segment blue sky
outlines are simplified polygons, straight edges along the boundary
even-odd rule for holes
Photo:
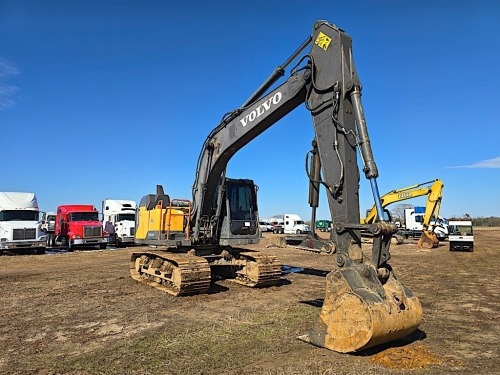
[[[171,197],[190,199],[197,157],[204,139],[226,113],[240,106],[278,65],[285,61],[311,32],[315,20],[326,19],[352,35],[355,62],[363,87],[363,102],[374,154],[380,173],[378,181],[381,193],[438,178],[445,182],[441,215],[500,216],[500,162],[499,131],[500,1],[427,0],[416,1],[334,0],[318,3],[297,0],[281,1],[42,1],[0,0],[0,127],[2,134],[0,191],[35,191],[41,210],[49,211],[64,203],[90,203],[99,207],[104,198],[139,200],[161,183]],[[310,217],[304,161],[314,133],[309,113],[302,105],[239,152],[229,163],[228,175],[235,178],[253,178],[259,186],[260,212],[262,218],[285,212],[298,213],[306,219]],[[373,204],[368,182],[361,179],[360,204],[362,212]],[[317,218],[329,217],[324,194]],[[415,199],[404,203],[421,204],[425,201]]]

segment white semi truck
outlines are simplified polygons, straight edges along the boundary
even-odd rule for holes
[[[105,199],[102,203],[103,224],[104,230],[110,234],[109,239],[110,244],[114,243],[117,247],[128,244],[133,244],[135,235],[135,222],[137,203],[132,200],[125,200]],[[110,230],[110,225],[114,228]],[[114,233],[109,233],[113,231],[114,229]]]
[[[305,223],[298,214],[285,214],[284,217],[284,232],[290,234],[296,234],[309,233],[311,230],[310,226],[306,224]]]
[[[0,251],[10,250],[32,250],[39,254],[45,253],[46,247],[46,235],[40,230],[39,209],[35,193],[28,192],[0,192]]]
[[[310,226],[303,221],[299,215],[295,214],[285,214],[274,216],[271,220],[271,224],[273,224],[273,233],[300,234],[309,233],[311,230]]]

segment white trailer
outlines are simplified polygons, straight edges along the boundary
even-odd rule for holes
[[[102,203],[103,222],[104,230],[109,233],[114,229],[114,236],[110,236],[109,242],[114,242],[117,247],[123,244],[133,244],[135,235],[135,222],[137,203],[132,200],[125,200],[105,199]],[[111,225],[112,230],[111,231],[109,225]]]
[[[461,220],[459,221],[449,221],[449,226],[450,232],[449,237],[450,251],[454,250],[469,251],[471,252],[474,251],[474,240],[472,222],[473,221]]]
[[[39,209],[35,193],[28,192],[0,192],[0,251],[7,250],[33,250],[40,254],[45,253],[46,247],[46,235],[40,230]]]

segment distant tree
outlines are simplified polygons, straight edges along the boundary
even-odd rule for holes
[[[395,221],[399,220],[401,223],[405,223],[404,222],[405,215],[404,214],[406,209],[414,208],[414,206],[410,204],[397,204],[391,211],[392,219]]]
[[[479,226],[496,227],[500,227],[500,217],[490,217],[486,218],[482,217],[476,217],[478,218],[473,218],[472,221],[474,226]]]
[[[500,217],[493,217],[495,216],[487,217],[480,217],[472,218],[469,214],[468,216],[467,214],[463,216],[457,215],[452,216],[449,220],[472,220],[473,226],[482,227],[500,227]]]

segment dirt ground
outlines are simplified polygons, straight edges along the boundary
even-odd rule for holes
[[[403,340],[355,354],[346,355],[314,347],[295,338],[307,333],[317,318],[324,295],[325,274],[334,268],[335,257],[286,248],[266,248],[268,234],[256,248],[279,257],[286,270],[301,271],[284,274],[281,284],[270,288],[252,289],[224,280],[215,281],[207,294],[176,298],[134,281],[129,277],[129,260],[132,248],[39,255],[0,255],[0,374],[430,374],[500,374],[500,354],[498,344],[500,336],[500,228],[476,229],[476,252],[450,252],[446,241],[434,250],[417,250],[414,243],[391,246],[392,264],[399,279],[419,297],[424,309],[424,319],[418,331]]]

